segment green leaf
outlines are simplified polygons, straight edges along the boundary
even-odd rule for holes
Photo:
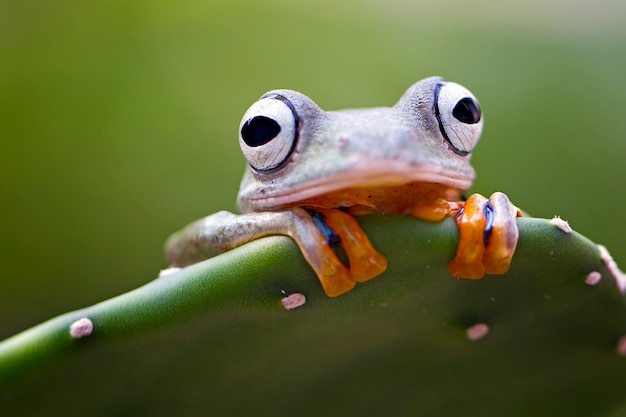
[[[594,243],[576,233],[567,234],[544,219],[519,218],[521,237],[510,272],[477,280],[458,280],[449,275],[446,264],[454,256],[458,233],[453,220],[433,224],[404,216],[368,216],[359,218],[375,247],[389,258],[388,272],[335,299],[325,296],[317,280],[291,240],[282,236],[261,239],[99,304],[57,317],[0,343],[0,386],[2,415],[290,415],[464,415],[499,416],[608,415],[626,409],[622,386],[626,381],[626,360],[615,350],[626,329],[625,301]],[[70,337],[69,325],[85,316],[94,323],[93,335],[77,339]],[[284,309],[281,299],[296,292],[307,297],[304,305],[291,310]],[[466,330],[480,323],[488,332],[481,339],[471,341]],[[586,285],[585,278],[593,270],[603,275],[598,285]]]

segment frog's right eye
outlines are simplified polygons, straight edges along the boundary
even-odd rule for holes
[[[452,151],[461,156],[465,156],[470,153],[478,141],[482,130],[483,120],[480,107],[475,97],[464,87],[458,84],[452,82],[444,83],[438,83],[435,93],[435,111],[441,134],[448,143]]]
[[[265,96],[251,106],[244,115],[240,127],[239,143],[243,154],[251,167],[258,171],[270,171],[279,167],[291,155],[298,137],[299,120],[293,104],[286,98],[277,94],[270,94]]]

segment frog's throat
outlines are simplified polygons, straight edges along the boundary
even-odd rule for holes
[[[287,186],[282,190],[265,190],[248,199],[248,211],[269,210],[303,204],[313,201],[331,201],[323,197],[332,195],[337,203],[331,205],[340,206],[347,206],[360,203],[351,200],[354,196],[354,190],[374,191],[383,196],[387,193],[395,193],[395,197],[389,194],[387,198],[398,198],[398,192],[406,193],[421,194],[425,191],[430,192],[436,190],[439,195],[453,199],[471,186],[474,175],[456,176],[444,171],[440,168],[413,170],[375,170],[371,168],[365,169],[352,170],[305,183],[293,188]],[[345,200],[340,203],[341,198]]]

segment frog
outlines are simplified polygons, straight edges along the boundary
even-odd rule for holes
[[[254,102],[244,114],[239,127],[239,145],[247,163],[237,198],[238,214],[222,211],[196,221],[170,237],[166,243],[166,258],[172,267],[181,268],[218,255],[255,239],[270,235],[285,235],[293,239],[317,276],[326,295],[336,297],[351,291],[356,285],[380,276],[387,268],[387,258],[374,247],[356,218],[363,215],[406,214],[426,221],[439,222],[451,216],[459,229],[459,240],[455,255],[448,265],[449,273],[456,278],[479,279],[488,274],[505,274],[510,267],[519,236],[516,219],[523,214],[504,193],[495,192],[489,198],[477,193],[465,197],[476,175],[469,160],[482,132],[484,119],[479,102],[468,89],[459,84],[435,76],[413,83],[394,106],[324,111],[309,97],[297,91],[285,89],[270,90]]]

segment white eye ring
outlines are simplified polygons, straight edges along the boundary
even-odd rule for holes
[[[471,92],[461,85],[451,82],[439,84],[438,94],[435,94],[435,110],[441,132],[453,151],[459,155],[464,156],[469,154],[477,143],[482,132],[483,120],[480,107],[478,102]]]
[[[283,96],[276,94],[270,94],[263,97],[249,108],[244,115],[241,122],[239,132],[239,141],[242,152],[251,167],[258,171],[268,171],[278,168],[291,154],[297,141],[299,120],[293,104]]]

